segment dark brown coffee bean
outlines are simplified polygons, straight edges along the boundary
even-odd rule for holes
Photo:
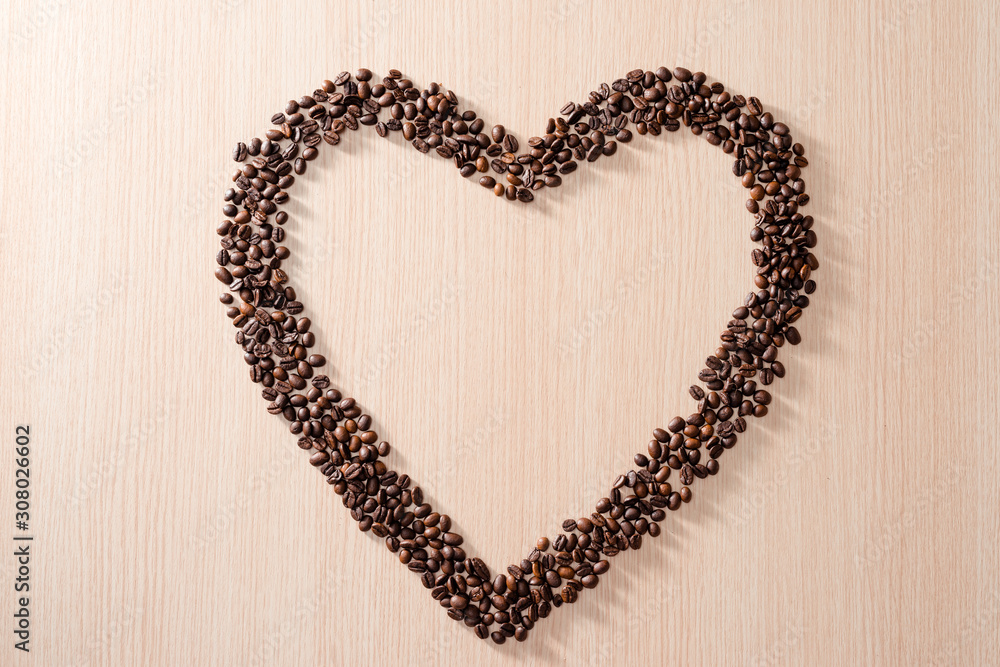
[[[657,536],[666,512],[692,500],[691,483],[719,472],[718,459],[746,429],[746,416],[764,417],[773,396],[765,388],[786,373],[777,356],[781,347],[801,342],[796,324],[816,287],[816,236],[813,219],[798,212],[809,202],[801,172],[808,165],[802,145],[793,143],[788,126],[763,111],[759,100],[731,94],[700,71],[636,69],[591,93],[586,103],[568,102],[540,136],[532,137],[523,155],[517,140],[499,125],[484,135],[485,122],[470,111],[460,111],[458,97],[434,83],[421,91],[394,69],[380,83],[364,68],[352,79],[347,71],[274,114],[266,139],[237,144],[232,157],[243,164],[225,194],[216,275],[232,291],[222,296],[253,381],[262,384],[268,411],[284,416],[302,448],[344,501],[361,530],[376,533],[447,609],[450,616],[500,643],[512,636],[522,641],[538,619],[547,617],[552,607],[574,602],[580,590],[594,587],[608,568],[606,557],[641,547],[643,535]],[[388,470],[382,459],[391,449],[372,429],[372,418],[330,386],[329,377],[312,374],[327,361],[313,348],[317,340],[288,281],[285,235],[287,191],[323,145],[337,145],[342,131],[372,125],[381,137],[397,131],[421,153],[435,152],[453,161],[462,176],[481,174],[480,184],[509,199],[532,202],[535,190],[557,186],[582,163],[615,153],[618,143],[678,130],[682,124],[734,156],[733,173],[748,191],[747,208],[755,217],[751,232],[755,290],[736,311],[689,394],[698,404],[694,415],[671,419],[666,429],[655,429],[645,451],[634,456],[635,469],[622,473],[590,517],[567,520],[553,543],[542,537],[528,557],[492,581],[484,563],[467,558],[449,518],[434,511],[408,477]],[[491,168],[506,177],[506,186],[485,173]],[[672,470],[679,471],[679,492],[669,482]]]

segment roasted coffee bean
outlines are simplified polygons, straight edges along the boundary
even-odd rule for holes
[[[434,83],[422,91],[395,69],[380,81],[367,69],[342,73],[310,94],[291,101],[273,119],[265,138],[237,144],[231,155],[241,165],[224,197],[216,275],[231,291],[221,295],[253,381],[261,384],[268,411],[286,418],[297,441],[349,509],[360,530],[375,533],[413,571],[452,617],[501,644],[510,636],[522,642],[537,620],[548,616],[552,607],[574,602],[581,590],[595,587],[616,553],[641,547],[643,535],[658,536],[667,512],[693,500],[691,484],[719,471],[719,458],[746,429],[748,416],[764,417],[773,399],[768,387],[786,371],[777,358],[781,347],[802,342],[797,324],[817,287],[812,275],[819,267],[813,218],[799,212],[808,202],[802,171],[808,164],[802,145],[793,141],[790,128],[765,111],[757,98],[734,96],[701,72],[661,67],[653,71],[636,69],[591,93],[586,103],[569,102],[525,148],[500,125],[490,128],[471,111],[460,111],[458,97]],[[372,430],[372,419],[313,369],[326,366],[326,357],[314,350],[317,340],[285,272],[290,252],[284,245],[288,190],[324,145],[338,145],[344,131],[372,125],[380,136],[399,131],[418,151],[451,159],[463,177],[479,173],[481,185],[510,200],[532,203],[535,191],[557,186],[584,163],[615,154],[618,144],[679,129],[682,124],[734,157],[733,172],[748,193],[747,208],[755,217],[751,232],[755,290],[734,310],[718,347],[688,391],[698,408],[689,418],[676,417],[654,431],[645,451],[634,455],[634,469],[622,472],[591,515],[565,521],[556,539],[540,538],[529,556],[492,580],[484,562],[467,558],[449,518],[434,511],[408,477],[389,470],[383,461],[392,448]],[[678,470],[679,491],[669,482],[672,471]],[[492,168],[506,183],[486,173]]]

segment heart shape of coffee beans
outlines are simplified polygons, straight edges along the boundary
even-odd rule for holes
[[[276,113],[265,138],[237,144],[232,157],[241,164],[226,194],[216,277],[230,289],[222,295],[254,383],[261,384],[269,412],[285,417],[299,444],[343,501],[361,530],[379,536],[454,619],[501,645],[511,636],[522,642],[537,622],[557,607],[577,601],[580,590],[597,586],[612,558],[657,536],[667,512],[690,500],[693,481],[718,473],[720,456],[735,445],[748,417],[764,417],[772,396],[764,387],[786,372],[777,358],[780,347],[801,342],[795,326],[816,286],[810,275],[817,267],[813,219],[798,212],[808,201],[800,171],[808,163],[786,125],[773,119],[756,98],[731,95],[700,72],[662,67],[654,71],[636,70],[590,93],[585,104],[567,103],[541,136],[529,138],[526,149],[499,124],[490,130],[472,111],[460,111],[456,95],[434,84],[421,91],[395,70],[375,84],[370,71],[345,72]],[[289,217],[282,209],[296,175],[303,174],[324,143],[335,147],[347,132],[371,125],[381,138],[399,133],[419,151],[452,160],[463,177],[479,175],[479,183],[496,195],[528,204],[541,189],[556,187],[581,164],[610,156],[636,134],[657,136],[683,126],[734,156],[733,173],[749,191],[746,207],[753,218],[755,288],[733,312],[716,351],[710,355],[690,392],[698,407],[689,417],[673,417],[664,428],[655,428],[645,452],[634,455],[634,468],[619,475],[591,514],[565,520],[557,538],[541,538],[524,559],[494,577],[482,559],[469,556],[449,517],[434,510],[411,479],[385,465],[390,448],[372,429],[372,417],[316,370],[327,360],[312,350],[316,341],[283,266],[290,253],[282,244]]]

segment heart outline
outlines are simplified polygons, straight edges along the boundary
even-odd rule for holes
[[[470,131],[456,133],[457,96],[432,84],[421,94],[396,70],[374,86],[345,72],[274,116],[266,139],[237,144],[232,157],[245,165],[231,177],[237,188],[227,191],[216,277],[241,297],[238,308],[224,296],[254,382],[260,382],[271,413],[284,415],[303,450],[311,450],[310,463],[326,476],[364,533],[371,529],[415,573],[451,616],[501,645],[510,635],[523,642],[536,622],[561,605],[575,602],[581,589],[594,587],[619,552],[641,547],[643,534],[656,537],[666,509],[675,510],[691,499],[690,484],[718,471],[718,458],[746,428],[746,415],[764,417],[771,394],[746,390],[759,371],[771,380],[784,375],[776,349],[800,340],[795,324],[816,286],[809,276],[819,263],[809,249],[817,245],[812,218],[797,211],[808,202],[800,172],[809,163],[783,123],[775,122],[756,99],[733,96],[699,72],[659,68],[655,72],[635,70],[592,93],[588,104],[567,104],[542,138],[529,139],[528,166],[501,194],[528,204],[540,183],[531,176],[558,162],[560,177],[574,172],[576,163],[615,154],[617,143],[631,141],[630,122],[641,135],[677,131],[682,124],[736,156],[734,175],[753,174],[747,207],[756,220],[750,237],[764,248],[753,250],[757,288],[735,312],[722,336],[723,347],[708,359],[691,394],[700,404],[690,418],[673,417],[667,429],[655,428],[646,453],[636,454],[634,468],[619,476],[591,515],[562,522],[563,533],[554,540],[542,539],[528,557],[491,581],[490,570],[481,559],[466,557],[461,534],[450,531],[450,519],[423,502],[420,486],[409,487],[409,477],[384,466],[389,444],[381,443],[355,400],[330,387],[329,377],[313,374],[326,360],[305,355],[314,342],[300,315],[304,308],[287,289],[280,248],[287,216],[278,208],[288,200],[287,190],[324,143],[337,146],[342,132],[373,124],[381,137],[397,131],[414,134],[400,119],[412,120],[409,107],[400,115],[403,102],[413,105],[424,122],[410,142],[420,151],[454,159],[465,177],[475,172],[467,168],[486,146],[473,129],[478,116],[460,119]],[[517,141],[503,147],[501,173],[520,163]],[[616,138],[605,142],[575,126],[586,118],[591,129]],[[680,470],[682,490],[672,491],[670,470]],[[586,139],[563,151],[580,134],[599,140],[585,151]],[[737,374],[748,379],[737,385],[730,357],[743,361]],[[708,464],[699,463],[702,444],[711,456]],[[387,107],[393,117],[387,124],[377,117]],[[752,336],[747,334],[746,318],[753,314]],[[753,185],[758,175],[769,185]]]

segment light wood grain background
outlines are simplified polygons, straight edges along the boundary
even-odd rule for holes
[[[873,3],[459,2],[320,3],[256,0],[121,3],[17,0],[0,8],[0,119],[5,130],[0,187],[4,323],[2,413],[3,664],[19,665],[660,664],[1000,664],[1000,461],[996,446],[1000,259],[997,3],[900,0]],[[633,68],[663,65],[700,68],[738,93],[759,96],[808,148],[810,211],[818,219],[819,286],[768,418],[755,424],[683,511],[668,517],[661,538],[617,559],[598,589],[540,625],[526,644],[495,647],[452,622],[378,540],[362,535],[250,383],[212,276],[220,203],[233,143],[263,131],[271,114],[343,69],[399,67],[419,84],[441,80],[490,123],[503,122],[525,141],[564,103]],[[687,134],[640,140],[526,207],[495,200],[443,162],[365,131],[329,151],[295,188],[291,270],[339,384],[356,395],[396,447],[391,463],[411,473],[493,568],[520,558],[535,539],[589,508],[659,424],[692,410],[685,390],[751,281],[749,221],[727,157]],[[13,440],[17,423],[32,428],[32,653],[13,651]]]

